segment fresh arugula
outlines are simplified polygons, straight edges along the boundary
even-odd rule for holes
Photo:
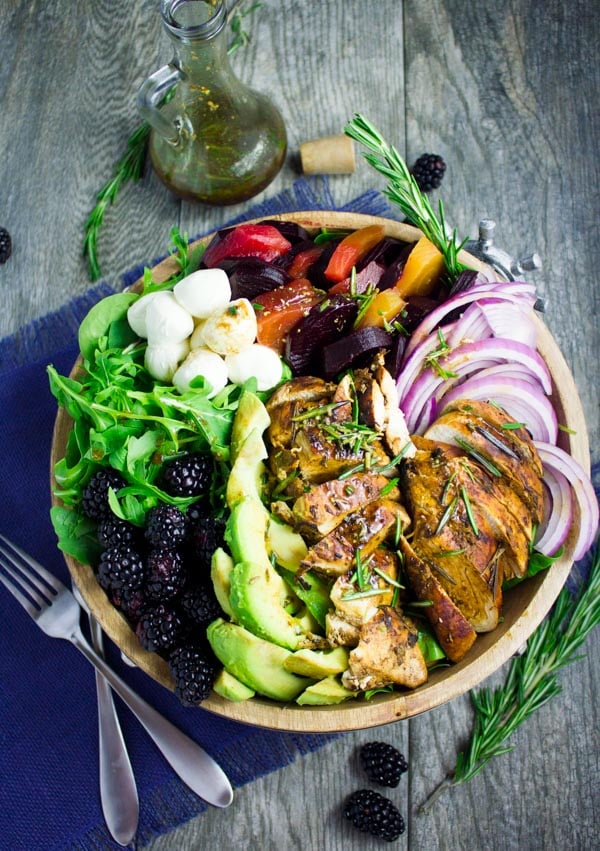
[[[551,613],[530,637],[524,654],[513,658],[505,682],[494,690],[484,688],[470,693],[475,715],[474,728],[468,747],[458,755],[454,772],[437,787],[420,809],[420,813],[426,813],[445,790],[473,779],[492,759],[513,750],[514,746],[507,743],[510,736],[524,721],[562,690],[556,676],[559,670],[581,658],[581,654],[577,652],[589,634],[600,622],[600,541],[596,546],[587,583],[574,596],[567,588],[563,588]]]

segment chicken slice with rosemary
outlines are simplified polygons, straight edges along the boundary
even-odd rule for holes
[[[363,563],[387,538],[393,538],[397,530],[410,521],[406,511],[400,503],[385,498],[368,504],[363,508],[348,515],[344,519],[335,529],[311,547],[301,564],[301,570],[313,569],[327,576],[340,576],[356,566],[356,555],[358,550]]]
[[[342,683],[346,688],[356,691],[364,691],[392,684],[411,688],[415,688],[427,681],[428,675],[427,666],[418,643],[418,633],[413,624],[392,606],[381,606],[374,609],[373,614],[361,627],[358,645],[350,651],[347,670],[342,674]]]

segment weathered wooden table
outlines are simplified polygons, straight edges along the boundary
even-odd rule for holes
[[[293,155],[302,141],[339,132],[355,111],[367,115],[411,162],[424,151],[440,153],[449,165],[442,189],[448,218],[462,234],[475,235],[480,217],[498,221],[497,242],[513,253],[540,252],[545,268],[532,276],[548,303],[546,318],[574,374],[586,412],[594,460],[600,447],[598,298],[598,208],[600,27],[587,2],[562,0],[464,3],[454,0],[306,0],[268,0],[246,23],[253,38],[232,60],[241,77],[272,96],[283,112],[289,136],[290,159],[264,197],[291,185],[296,176]],[[231,849],[328,850],[376,847],[342,821],[339,808],[346,794],[363,784],[355,756],[357,744],[375,738],[394,743],[409,757],[410,769],[393,796],[407,820],[407,831],[397,845],[415,849],[591,849],[598,846],[599,798],[598,706],[600,633],[587,641],[587,657],[561,672],[562,694],[533,716],[513,737],[514,751],[492,762],[471,784],[450,790],[427,817],[417,817],[417,807],[454,764],[456,753],[468,738],[472,716],[467,696],[412,720],[374,731],[346,735],[293,765],[241,789],[229,811],[211,811],[147,847],[151,849],[206,849],[226,843]],[[0,271],[0,335],[8,334],[90,287],[81,253],[83,222],[136,124],[134,94],[146,74],[170,58],[170,48],[160,29],[157,0],[81,0],[77,3],[6,0],[0,11],[2,58],[0,66],[0,223],[11,231],[15,253]],[[211,209],[179,202],[148,172],[140,184],[127,186],[107,214],[100,240],[100,260],[107,280],[117,282],[123,271],[163,253],[173,224],[192,234],[205,231],[244,211],[244,207]],[[369,188],[381,188],[382,182],[362,160],[354,174],[329,180],[339,205]]]

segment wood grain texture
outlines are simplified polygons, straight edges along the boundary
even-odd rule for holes
[[[598,241],[600,24],[588,2],[555,0],[482,0],[474,5],[452,0],[268,0],[250,22],[253,41],[232,59],[243,80],[272,95],[284,114],[291,152],[284,168],[263,198],[289,186],[297,174],[294,155],[302,141],[338,132],[356,110],[366,114],[411,162],[423,151],[442,153],[448,164],[442,191],[449,217],[462,234],[475,235],[480,217],[498,221],[497,243],[515,254],[538,250],[545,269],[531,276],[548,300],[547,321],[579,386],[595,460],[600,446],[598,286]],[[448,792],[428,817],[416,816],[418,806],[452,766],[471,729],[471,709],[466,695],[415,719],[347,736],[240,790],[229,811],[211,811],[146,846],[153,851],[199,851],[218,846],[266,851],[361,851],[376,845],[344,824],[339,811],[344,796],[365,782],[354,760],[357,744],[376,737],[397,744],[409,758],[410,772],[391,793],[406,818],[408,829],[395,846],[422,851],[575,849],[589,851],[597,846],[596,826],[599,822],[598,659],[600,639],[596,632],[586,643],[587,657],[559,674],[563,692],[535,715],[513,736],[514,751],[491,764],[471,783]],[[0,223],[13,234],[14,254],[0,270],[0,336],[57,307],[90,285],[81,252],[83,223],[137,119],[134,108],[135,92],[147,73],[171,58],[170,46],[161,31],[155,0],[85,0],[48,4],[35,0],[11,0],[0,5],[0,34],[3,52],[0,68]],[[139,185],[128,186],[107,216],[100,240],[100,261],[109,280],[116,282],[126,269],[164,253],[173,223],[193,234],[213,229],[245,207],[210,209],[179,203],[149,173]],[[338,204],[383,183],[359,157],[356,174],[331,177],[330,185]],[[501,682],[501,671],[487,683]]]

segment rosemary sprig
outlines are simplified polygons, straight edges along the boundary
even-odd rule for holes
[[[443,204],[440,199],[437,217],[426,196],[422,193],[404,160],[394,146],[390,146],[375,126],[360,114],[355,114],[354,118],[349,121],[344,130],[346,134],[368,149],[364,157],[371,166],[390,181],[384,193],[392,202],[398,205],[406,217],[416,224],[442,254],[449,276],[453,279],[466,267],[458,261],[458,254],[466,240],[458,244],[455,230],[449,237],[446,225]]]
[[[467,749],[458,755],[454,772],[443,781],[420,808],[419,813],[426,813],[446,789],[471,780],[495,757],[510,752],[515,747],[507,742],[515,730],[531,715],[562,690],[556,675],[560,669],[583,657],[576,653],[593,628],[600,623],[600,543],[596,543],[588,581],[575,596],[564,587],[551,613],[530,637],[524,654],[513,658],[505,683],[493,690],[485,688],[470,693],[475,715],[474,729]]]
[[[83,248],[83,255],[87,258],[89,279],[94,282],[100,278],[101,272],[97,253],[98,237],[107,208],[114,204],[120,189],[129,181],[138,182],[143,174],[151,128],[147,122],[143,122],[135,129],[126,142],[125,152],[115,164],[112,177],[101,187],[96,196],[96,203],[86,221]],[[238,9],[232,14],[230,21],[232,37],[227,50],[230,55],[250,42],[250,35],[243,28],[243,19],[261,7],[262,2],[256,2],[244,12]]]

